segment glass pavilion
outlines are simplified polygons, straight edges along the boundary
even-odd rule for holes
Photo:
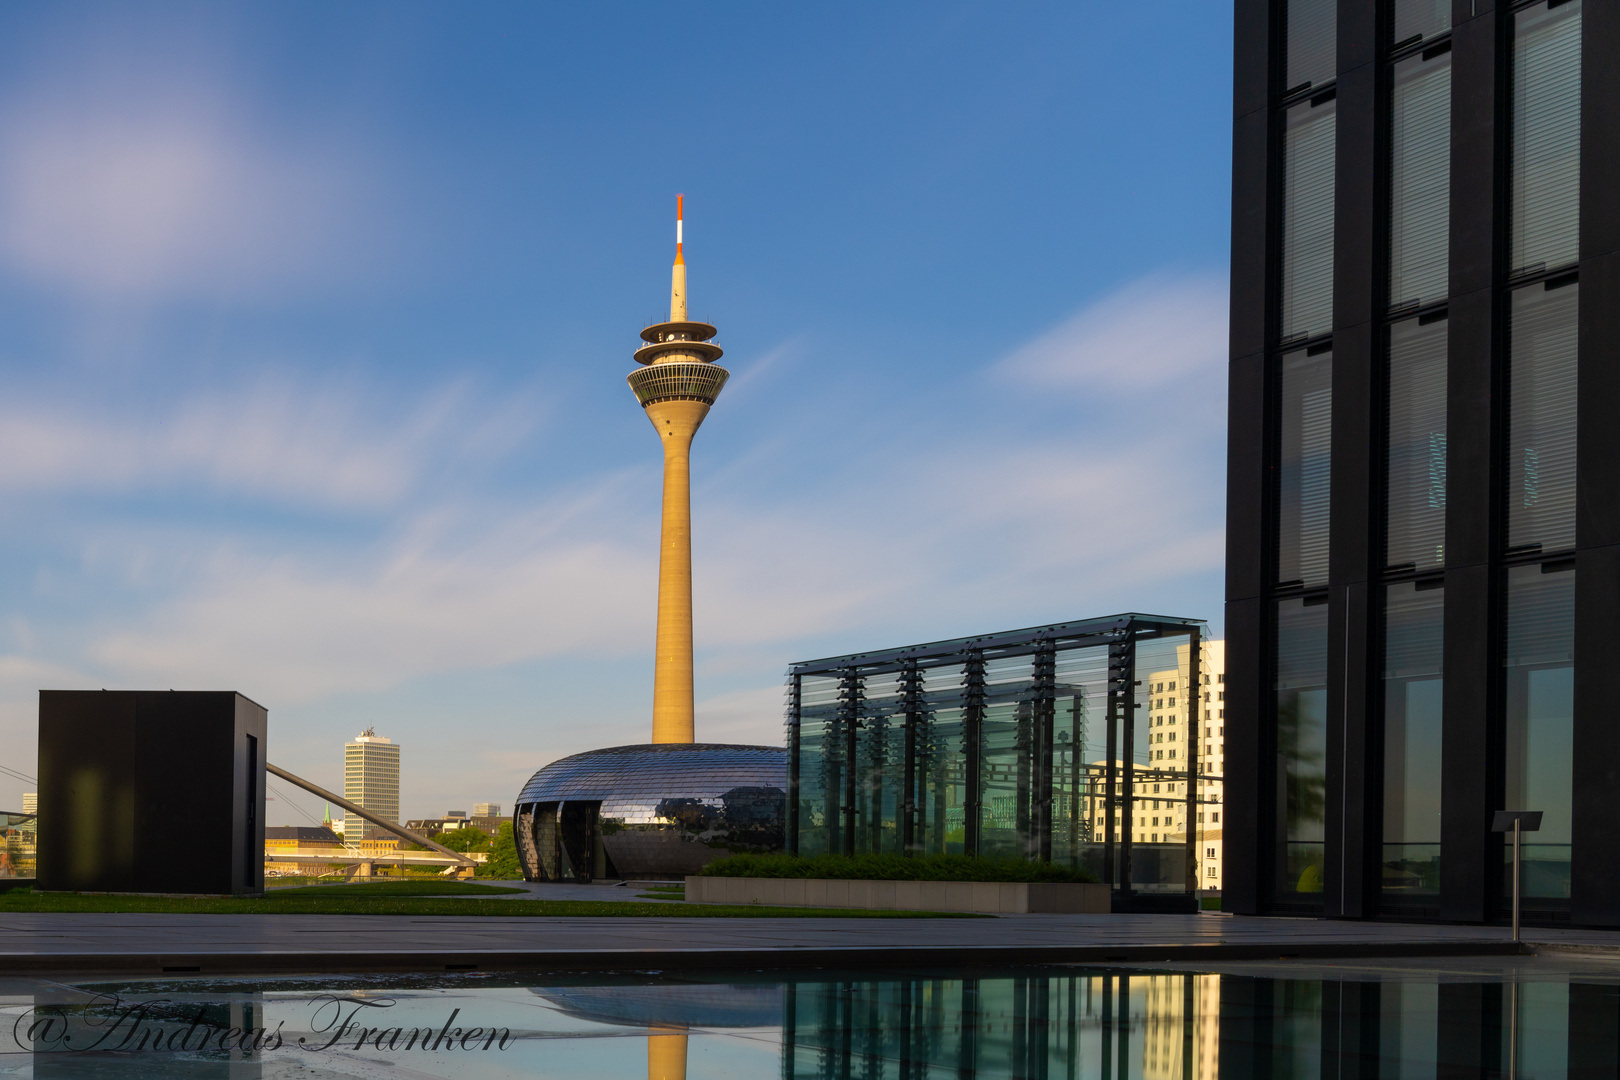
[[[1198,750],[1208,734],[1203,646],[1208,629],[1200,620],[1137,614],[1122,615],[797,663],[788,673],[789,846],[798,853],[970,854],[1043,860],[1088,870],[1115,888],[1115,910],[1183,910],[1192,908],[1198,883],[1198,848],[1207,813],[1218,813],[1220,776],[1209,775]]]

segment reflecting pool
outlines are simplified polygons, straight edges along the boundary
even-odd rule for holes
[[[464,974],[215,980],[181,976],[137,982],[0,979],[0,1077],[218,1077],[242,1078],[409,1077],[641,1079],[1002,1077],[1179,1080],[1183,1078],[1550,1078],[1620,1076],[1620,963],[1527,958],[1396,962],[1231,964],[1208,969],[1056,967],[933,972],[641,973],[632,975]]]

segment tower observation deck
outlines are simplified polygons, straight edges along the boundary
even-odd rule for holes
[[[657,743],[692,743],[694,739],[694,705],[690,497],[690,447],[693,438],[730,375],[716,363],[723,351],[710,340],[718,333],[713,325],[688,319],[683,239],[683,197],[678,196],[675,262],[673,267],[669,321],[644,328],[634,358],[641,366],[626,378],[664,445],[664,468],[652,742]]]

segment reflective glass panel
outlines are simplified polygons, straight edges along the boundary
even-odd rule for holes
[[[1394,7],[1394,27],[1392,40],[1396,43],[1404,43],[1416,38],[1427,38],[1451,29],[1451,0],[1396,0]]]
[[[1278,825],[1277,878],[1274,898],[1277,902],[1319,904],[1323,890],[1327,677],[1327,603],[1322,600],[1291,599],[1279,602],[1276,609],[1276,718]]]
[[[1189,684],[1189,639],[1178,636],[1141,641],[1137,647],[1137,676],[1143,682],[1138,692],[1134,726],[1133,781],[1130,882],[1137,892],[1183,892],[1188,886],[1187,789],[1192,747],[1186,720],[1192,689]]]
[[[1440,767],[1443,688],[1442,662],[1444,589],[1402,582],[1385,588],[1383,683],[1383,738],[1384,778],[1382,895],[1385,910],[1427,909],[1438,905],[1441,829]]]
[[[1336,42],[1337,0],[1287,0],[1285,25],[1286,89],[1296,90],[1306,85],[1322,85],[1334,79],[1336,71]]]
[[[800,679],[800,764],[798,802],[798,851],[807,856],[842,852],[841,815],[845,743],[843,726],[837,712],[838,679],[832,677],[807,675]]]
[[[1446,407],[1448,322],[1443,318],[1428,320],[1409,319],[1393,325],[1389,332],[1386,414],[1386,565],[1425,568],[1444,566],[1447,459]]]
[[[1309,586],[1327,583],[1329,536],[1332,354],[1325,349],[1287,353],[1280,360],[1278,493],[1278,582],[1297,581]]]
[[[1451,58],[1449,50],[1431,56],[1423,52],[1396,63],[1393,76],[1390,176],[1390,307],[1422,304],[1443,300],[1448,295],[1451,90]]]
[[[1554,908],[1568,906],[1571,823],[1575,570],[1570,561],[1510,568],[1507,573],[1505,687],[1506,704],[1504,809],[1540,810],[1544,814],[1540,831],[1524,835],[1522,895]],[[1504,890],[1511,889],[1511,877],[1504,873]],[[1504,844],[1505,858],[1511,860],[1511,844]]]
[[[857,736],[855,810],[855,853],[896,854],[901,852],[899,810],[903,799],[905,719],[898,671],[865,676],[862,680],[862,709]]]
[[[1514,291],[1510,298],[1508,459],[1505,468],[1507,488],[1507,542],[1509,549],[1552,551],[1574,548],[1575,539],[1576,412],[1579,285],[1549,282]]]
[[[1054,833],[1052,847],[1052,861],[1072,867],[1087,867],[1101,880],[1104,819],[1092,811],[1100,805],[1106,759],[1106,695],[1107,647],[1059,650],[1055,657]]]
[[[1336,106],[1333,97],[1329,96],[1297,104],[1286,111],[1283,139],[1284,173],[1283,181],[1280,339],[1289,342],[1331,332],[1333,313]]]
[[[926,854],[961,854],[965,852],[966,754],[962,695],[963,665],[950,664],[922,668],[924,706],[923,725],[918,735],[916,845]]]
[[[1581,77],[1581,34],[1582,0],[1569,0],[1554,7],[1543,1],[1512,16],[1510,224],[1510,267],[1513,272],[1532,272],[1574,262],[1579,256]]]
[[[1032,657],[1028,655],[985,659],[985,678],[987,694],[983,724],[980,853],[996,857],[1030,857],[1035,746],[1032,692]]]

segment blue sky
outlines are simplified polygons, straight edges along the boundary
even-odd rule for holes
[[[403,812],[412,817],[511,798],[533,768],[571,752],[648,737],[660,467],[659,446],[624,382],[639,328],[666,310],[674,193],[686,192],[691,311],[718,324],[733,378],[694,445],[699,739],[778,741],[782,674],[788,661],[1131,609],[1221,619],[1230,69],[1230,6],[1193,0],[1154,5],[1059,3],[446,5],[424,3],[11,5],[0,12],[0,763],[33,774],[36,691],[43,687],[237,688],[271,709],[270,760],[338,787],[342,742],[369,725],[403,743]],[[319,806],[280,787],[270,821],[293,825]],[[0,809],[30,786],[0,776]]]

